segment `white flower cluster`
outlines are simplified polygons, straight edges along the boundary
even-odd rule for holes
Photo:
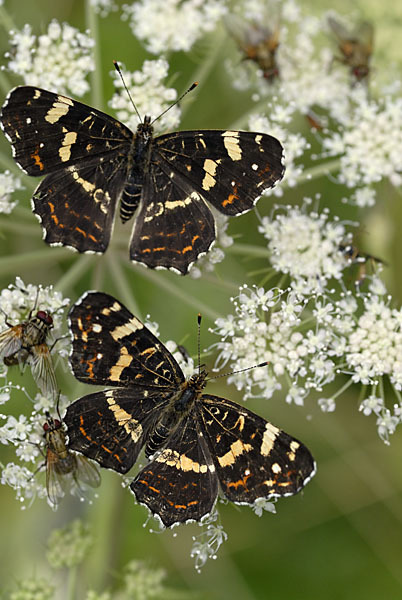
[[[117,4],[112,0],[90,0],[90,4],[92,9],[98,14],[102,17],[106,17],[109,13],[118,9]]]
[[[340,249],[348,236],[345,225],[338,220],[330,221],[327,209],[320,213],[312,211],[307,214],[307,208],[310,202],[306,199],[302,208],[297,206],[275,207],[271,217],[266,216],[261,219],[261,224],[258,229],[268,241],[268,247],[272,267],[276,270],[289,275],[291,279],[291,286],[300,293],[307,294],[321,292],[326,288],[329,281],[333,279],[339,280],[348,264],[347,257]]]
[[[144,61],[142,69],[131,73],[126,71],[122,68],[124,79],[139,113],[142,117],[148,115],[155,119],[177,99],[177,90],[165,86],[164,81],[168,75],[169,63],[163,59]],[[118,90],[112,97],[109,104],[116,112],[118,118],[122,121],[131,129],[136,130],[139,120],[136,112],[117,72],[113,73],[115,86]],[[155,122],[155,127],[158,131],[171,130],[178,126],[181,113],[180,109],[177,105],[168,110],[168,112]]]
[[[323,147],[327,154],[331,156],[341,155],[341,161],[339,181],[349,187],[364,186],[378,182],[387,177],[394,186],[400,186],[402,182],[401,160],[402,152],[402,99],[389,96],[384,96],[378,101],[368,98],[364,89],[358,88],[349,92],[349,106],[347,111],[343,106],[338,112],[338,131],[328,133],[323,142]]]
[[[88,73],[94,70],[94,61],[92,57],[93,40],[88,33],[83,33],[66,23],[60,24],[57,20],[53,20],[48,27],[47,33],[39,36],[35,36],[30,25],[26,24],[21,31],[10,31],[10,37],[11,51],[5,55],[9,59],[7,69],[23,78],[25,84],[39,86],[60,93],[68,92],[76,96],[83,96],[89,89],[89,85],[86,79]]]
[[[155,54],[165,54],[170,51],[188,51],[198,39],[208,32],[213,31],[217,23],[226,12],[226,3],[221,0],[172,0],[162,3],[158,0],[140,0],[129,5],[123,5],[123,17],[130,20],[130,26],[135,37],[145,42],[146,49]]]
[[[221,367],[229,361],[231,369],[238,370],[267,361],[269,366],[231,375],[228,381],[234,383],[239,390],[245,390],[245,398],[255,395],[271,398],[275,390],[287,387],[286,401],[301,405],[312,389],[319,392],[341,372],[350,376],[347,386],[343,386],[342,391],[354,383],[366,384],[372,392],[363,402],[360,409],[366,416],[373,412],[378,416],[377,425],[380,437],[386,441],[402,421],[402,404],[399,393],[402,388],[402,309],[391,309],[381,282],[373,278],[371,292],[355,297],[349,292],[330,298],[329,294],[306,299],[288,290],[241,287],[239,296],[233,300],[236,312],[225,318],[217,319],[214,331],[222,339],[215,345],[219,350],[217,366]],[[397,402],[394,407],[394,414],[385,406],[384,398],[377,399],[375,391],[383,377],[388,378],[394,389]],[[335,408],[335,398],[339,392],[329,398],[320,397],[318,402],[323,411],[332,412]]]
[[[10,214],[14,208],[18,203],[16,201],[12,201],[11,197],[14,192],[23,188],[20,178],[13,175],[7,170],[0,174],[0,213]]]

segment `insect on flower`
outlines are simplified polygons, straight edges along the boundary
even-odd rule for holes
[[[355,282],[357,286],[361,286],[366,277],[368,263],[372,264],[372,271],[374,271],[376,265],[384,265],[385,263],[383,260],[368,253],[361,252],[358,247],[352,244],[345,243],[339,245],[339,249],[342,253],[350,265],[359,265],[357,276]]]
[[[12,325],[6,321],[7,329],[0,333],[0,357],[7,366],[19,365],[23,366],[28,363],[31,368],[32,375],[41,392],[47,396],[56,397],[57,393],[57,383],[51,356],[50,350],[46,342],[49,333],[53,325],[53,318],[47,311],[39,310],[34,317],[31,310],[27,320],[16,325]]]
[[[246,23],[236,15],[230,15],[226,20],[226,25],[229,32],[235,40],[241,50],[244,54],[244,60],[251,60],[257,64],[262,71],[264,78],[271,84],[279,75],[279,67],[277,61],[276,53],[279,46],[279,25],[278,21],[271,27],[256,22]]]
[[[333,17],[329,15],[328,20],[329,26],[337,41],[339,51],[341,52],[342,57],[335,57],[335,59],[350,67],[351,74],[357,82],[364,80],[368,77],[370,69],[369,64],[373,49],[374,28],[371,23],[364,21],[360,23],[353,29],[349,29],[343,24]]]
[[[46,486],[48,497],[51,503],[56,506],[64,495],[69,486],[74,485],[81,493],[87,486],[94,487],[98,487],[101,481],[99,471],[96,465],[87,460],[84,456],[76,454],[70,451],[66,442],[66,435],[63,429],[63,425],[62,421],[58,419],[53,419],[47,412],[47,421],[43,425],[46,448],[46,456],[45,460],[46,470]]]

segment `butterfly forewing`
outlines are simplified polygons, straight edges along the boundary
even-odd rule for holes
[[[165,161],[186,181],[219,211],[229,216],[239,215],[251,209],[265,189],[270,188],[283,177],[284,167],[282,163],[283,149],[278,140],[270,135],[249,132],[209,130],[185,131],[158,137],[155,141],[156,148]]]
[[[254,413],[228,400],[204,394],[201,398],[203,431],[212,455],[223,494],[232,502],[253,504],[257,498],[268,498],[297,494],[315,473],[315,463],[308,449],[300,442]]]
[[[28,175],[42,176],[89,159],[113,158],[119,153],[124,161],[133,136],[131,131],[118,121],[102,112],[64,96],[39,88],[27,86],[21,86],[11,90],[1,111],[1,125],[13,148],[15,160]]]
[[[73,337],[73,347],[70,359],[71,366],[76,377],[81,381],[98,385],[133,386],[137,385],[141,386],[156,387],[161,390],[174,390],[184,379],[182,372],[174,358],[150,331],[120,303],[111,296],[98,292],[92,292],[84,295],[73,307],[69,315],[69,322]]]

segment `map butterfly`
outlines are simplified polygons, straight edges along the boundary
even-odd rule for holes
[[[145,505],[167,527],[192,520],[198,521],[211,512],[220,490],[225,498],[235,503],[251,505],[259,498],[267,499],[292,495],[300,491],[315,473],[315,463],[309,451],[302,443],[247,409],[229,400],[202,393],[207,381],[207,373],[203,370],[186,380],[175,358],[153,334],[115,298],[101,292],[87,292],[71,309],[68,322],[74,339],[70,361],[75,377],[85,383],[110,386],[108,389],[84,396],[69,406],[65,417],[71,448],[95,460],[102,466],[124,474],[130,470],[143,447],[148,462],[136,476],[130,486],[138,502]]]
[[[151,119],[147,116],[134,133],[124,125],[107,114],[64,96],[35,87],[21,86],[12,90],[3,105],[0,122],[7,138],[12,145],[14,158],[20,167],[30,176],[45,176],[33,194],[33,212],[39,217],[44,233],[44,240],[51,245],[64,245],[81,252],[102,253],[108,248],[118,204],[120,199],[120,218],[123,223],[135,216],[129,251],[130,259],[152,268],[167,268],[185,274],[197,258],[208,251],[216,237],[215,219],[205,200],[226,216],[239,215],[250,210],[262,193],[283,177],[282,146],[276,138],[260,133],[210,130],[182,131],[154,137]]]

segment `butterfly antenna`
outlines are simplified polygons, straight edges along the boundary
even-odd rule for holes
[[[228,372],[221,374],[216,375],[212,377],[208,377],[208,381],[219,378],[223,377],[227,377],[236,374],[248,371],[249,370],[256,368],[265,367],[270,363],[266,361],[265,362],[242,369],[236,371]]]
[[[197,343],[198,349],[197,347],[198,359],[198,370],[200,376],[201,374],[201,362],[200,357],[201,353],[200,346],[200,341],[201,323],[202,317],[200,313],[198,313],[197,320],[198,332],[197,339],[198,337]]]
[[[133,100],[129,90],[126,84],[122,73],[119,65],[117,61],[113,60],[113,62],[114,66],[120,77],[124,87],[135,110],[136,113],[141,123],[143,123],[143,120]]]
[[[173,107],[179,103],[183,98],[185,96],[190,92],[196,87],[198,86],[198,82],[194,82],[176,101],[167,108],[157,117],[151,122],[151,125],[157,120],[159,119],[167,112]]]

